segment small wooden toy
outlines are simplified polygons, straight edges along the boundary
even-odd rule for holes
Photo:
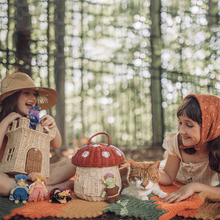
[[[104,179],[104,183],[107,187],[104,190],[102,194],[103,199],[107,194],[107,200],[108,200],[110,204],[112,204],[116,202],[117,204],[121,204],[120,199],[120,193],[119,195],[120,188],[116,185],[115,184],[117,180],[115,178],[114,180],[114,175],[110,173],[109,173],[104,177],[105,181]]]
[[[9,200],[15,202],[15,204],[18,204],[20,200],[25,204],[28,198],[28,193],[29,191],[28,184],[26,184],[26,180],[29,178],[27,176],[22,174],[19,174],[15,176],[16,184],[11,187],[10,192]]]
[[[76,167],[76,172],[74,182],[74,191],[78,197],[90,201],[101,201],[106,199],[101,196],[103,191],[106,187],[104,183],[103,184],[104,176],[108,173],[112,173],[115,177],[117,185],[121,188],[121,179],[118,166],[124,161],[125,157],[122,151],[116,147],[110,144],[110,135],[104,132],[100,132],[92,136],[89,140],[87,145],[83,147],[76,151],[72,158],[72,162]],[[108,144],[100,143],[90,144],[92,138],[100,134],[104,134],[108,136]]]

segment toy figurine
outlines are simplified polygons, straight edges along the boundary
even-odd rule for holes
[[[10,192],[9,200],[15,202],[15,204],[18,204],[20,200],[25,204],[28,198],[28,193],[29,191],[28,184],[26,184],[26,180],[29,178],[25,175],[23,174],[19,174],[15,176],[16,184],[11,187]]]
[[[120,202],[119,187],[116,185],[115,184],[116,180],[113,175],[112,173],[107,173],[109,174],[106,174],[104,178],[105,178],[104,182],[107,186],[104,190],[101,196],[104,197],[107,193],[107,197],[110,204],[112,204],[116,202],[118,204],[122,203]]]
[[[36,173],[32,172],[34,173],[29,174],[28,178],[35,182],[30,185],[29,197],[28,200],[30,202],[34,201],[34,202],[38,201],[42,201],[48,198],[48,190],[46,188],[44,183],[46,179],[42,174]]]
[[[50,198],[49,202],[56,203],[66,203],[71,200],[72,194],[69,188],[65,187],[59,187],[61,188],[56,188],[52,190],[50,194]]]
[[[27,118],[30,119],[30,123],[29,128],[34,129],[32,130],[36,130],[36,127],[39,125],[40,121],[39,115],[40,109],[40,107],[38,106],[33,106],[35,107],[31,107],[31,109],[29,111],[29,116],[28,114]]]

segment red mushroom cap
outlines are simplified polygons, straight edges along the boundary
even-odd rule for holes
[[[103,132],[101,132],[92,136],[89,140],[87,145],[81,148],[74,154],[72,158],[72,162],[75,166],[86,167],[107,167],[119,165],[123,162],[125,158],[124,154],[121,150],[116,147],[112,145],[110,145],[110,137],[107,133]],[[92,138],[99,134],[106,134],[108,137],[108,144],[100,143],[90,144]]]

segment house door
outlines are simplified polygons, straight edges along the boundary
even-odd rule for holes
[[[39,172],[39,173],[41,172],[42,160],[42,155],[41,151],[35,148],[33,148],[29,150],[27,154],[26,164],[25,168],[25,172],[29,173],[34,172]]]
[[[85,178],[84,183],[83,190],[84,188],[84,194],[87,195],[92,196],[96,196],[98,195],[98,191],[97,182],[95,178],[90,176],[90,177]]]

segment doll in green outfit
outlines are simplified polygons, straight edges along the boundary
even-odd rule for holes
[[[115,184],[117,180],[114,177],[112,173],[109,173],[105,175],[105,178],[104,183],[106,186],[106,187],[103,192],[101,196],[102,197],[104,198],[107,194],[107,197],[110,204],[114,203],[121,204],[120,199],[119,190],[120,190],[118,186]]]

